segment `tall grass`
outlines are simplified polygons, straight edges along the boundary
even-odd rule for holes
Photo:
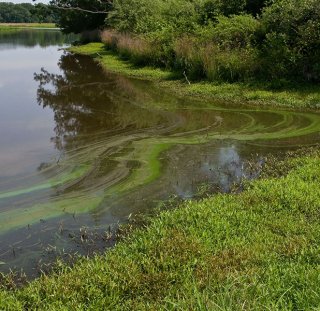
[[[101,34],[101,38],[102,42],[106,44],[110,48],[115,51],[119,53],[120,56],[130,59],[134,64],[141,65],[149,65],[155,63],[155,58],[156,50],[152,43],[147,40],[141,36],[136,36],[126,33],[121,33],[114,30],[104,30]]]
[[[175,41],[174,45],[174,49],[176,60],[176,65],[182,69],[186,71],[190,78],[195,78],[199,77],[200,78],[205,76],[205,72],[203,64],[203,47],[199,45],[199,41],[195,37],[187,36],[183,36]]]
[[[102,39],[107,45],[115,50],[121,55],[137,63],[152,65],[156,64],[170,69],[174,69],[188,75],[189,79],[200,79],[205,78],[211,81],[226,81],[230,82],[243,81],[255,76],[259,67],[259,54],[254,46],[261,26],[259,21],[250,15],[246,14],[228,17],[222,16],[217,16],[215,23],[209,23],[200,27],[194,25],[188,30],[175,27],[164,27],[155,31],[145,31],[139,35],[132,29],[127,29],[127,32],[118,32],[110,29],[103,32]]]
[[[157,40],[131,34],[127,33],[121,33],[111,29],[105,30],[101,33],[101,40],[109,48],[113,50],[123,57],[130,60],[137,65],[159,65],[166,66],[169,64],[173,69],[187,74],[190,79],[198,79],[205,78],[211,81],[231,81],[244,80],[251,76],[255,70],[257,61],[254,50],[249,48],[231,49],[221,49],[217,43],[204,41],[194,36],[190,36],[186,35],[174,40],[166,50],[161,49],[161,44]],[[173,53],[173,61],[171,57]]]
[[[246,14],[239,15],[227,17],[223,16],[217,16],[216,23],[209,23],[200,27],[194,25],[189,30],[172,27],[165,27],[161,30],[146,32],[139,35],[127,32],[118,32],[114,30],[105,30],[102,34],[102,41],[109,47],[115,50],[121,55],[131,60],[135,63],[153,65],[158,65],[178,71],[182,74],[186,75],[191,79],[201,79],[205,78],[210,81],[229,81],[227,82],[244,81],[257,75],[260,61],[258,50],[254,48],[256,39],[261,26],[259,21],[250,15]]]
[[[229,49],[224,49],[214,42],[202,42],[195,37],[185,36],[184,37],[177,39],[174,44],[174,49],[176,57],[176,63],[182,68],[186,70],[191,77],[206,78],[210,81],[227,81],[232,82],[240,80],[245,80],[251,76],[256,72],[258,60],[257,60],[255,51],[249,48]]]

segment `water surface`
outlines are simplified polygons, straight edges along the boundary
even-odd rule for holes
[[[0,35],[0,240],[0,270],[7,271],[11,268],[25,269],[30,275],[34,275],[40,262],[49,260],[57,254],[77,252],[85,254],[108,245],[103,238],[93,239],[92,245],[83,242],[83,232],[99,233],[108,232],[109,226],[126,221],[129,215],[146,211],[159,205],[173,196],[183,199],[190,199],[204,192],[229,191],[233,184],[244,178],[253,178],[255,173],[247,170],[247,159],[253,159],[260,165],[264,155],[315,143],[319,141],[320,118],[318,113],[263,110],[252,108],[235,107],[228,103],[205,102],[176,97],[148,82],[126,78],[106,72],[88,57],[71,55],[61,49],[69,40],[56,31],[30,31]]]

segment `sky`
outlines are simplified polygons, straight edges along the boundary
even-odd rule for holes
[[[44,3],[49,3],[50,0],[38,0],[35,2],[34,2],[31,0],[0,0],[0,2],[5,2],[20,3],[41,3],[39,2]]]

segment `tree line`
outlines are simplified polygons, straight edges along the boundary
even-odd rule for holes
[[[26,3],[16,4],[8,2],[0,2],[0,23],[55,23],[58,19],[58,15],[55,9],[50,6],[40,3],[34,5],[30,3]]]

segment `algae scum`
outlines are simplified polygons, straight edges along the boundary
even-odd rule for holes
[[[7,271],[11,268],[22,268],[30,274],[34,274],[39,263],[48,261],[57,254],[70,253],[88,254],[91,249],[75,236],[79,232],[107,232],[110,226],[126,221],[128,216],[158,206],[162,201],[174,196],[184,199],[195,197],[203,191],[228,191],[234,183],[255,175],[247,170],[246,161],[253,158],[259,164],[264,155],[301,146],[314,144],[319,140],[320,120],[319,114],[310,112],[269,111],[196,101],[176,97],[147,82],[129,79],[106,72],[88,57],[71,55],[58,49],[63,39],[54,31],[37,31],[18,38],[12,33],[12,40],[0,37],[0,102],[1,106],[0,125],[0,258],[2,271]],[[107,244],[100,240],[102,249]]]

